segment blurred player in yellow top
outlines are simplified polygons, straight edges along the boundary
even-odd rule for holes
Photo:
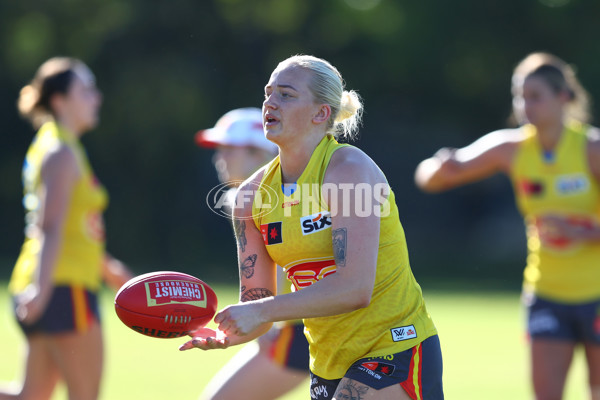
[[[18,106],[22,115],[30,120],[39,129],[26,155],[23,170],[24,197],[23,202],[26,213],[25,241],[10,280],[9,289],[14,299],[16,315],[27,340],[28,349],[23,387],[13,393],[0,392],[0,399],[50,399],[57,382],[61,379],[65,381],[71,399],[98,399],[103,363],[103,348],[98,309],[98,293],[103,278],[116,289],[132,276],[122,263],[106,254],[102,213],[108,202],[107,192],[94,175],[79,137],[96,126],[101,99],[93,74],[81,61],[69,58],[52,58],[40,66],[32,82],[21,90]]]
[[[383,173],[370,158],[356,147],[338,144],[334,136],[341,135],[351,139],[360,122],[362,104],[356,92],[344,90],[343,80],[337,69],[325,60],[310,56],[293,56],[278,64],[266,86],[263,107],[263,126],[267,138],[279,146],[279,155],[240,186],[233,213],[236,229],[241,288],[240,303],[227,307],[217,314],[218,331],[206,330],[180,347],[182,351],[195,347],[207,350],[246,342],[268,330],[272,322],[303,318],[310,351],[311,398],[316,400],[354,398],[379,400],[402,399],[443,399],[441,349],[436,329],[427,311],[420,287],[412,274],[404,232],[400,223],[394,196]],[[277,264],[281,266],[294,287],[294,292],[274,296]]]
[[[281,323],[259,338],[256,343],[249,344],[228,362],[207,386],[202,396],[203,399],[222,400],[243,398],[249,400],[266,400],[278,398],[297,386],[309,376],[308,364],[309,360],[308,344],[303,333],[304,326],[301,320]],[[222,204],[232,204],[238,186],[246,179],[276,156],[278,151],[277,146],[265,138],[262,125],[262,111],[258,108],[240,108],[228,112],[219,119],[213,128],[200,131],[196,134],[196,143],[203,147],[216,149],[213,160],[220,181],[230,188],[226,195],[231,199]],[[284,273],[279,273],[278,293],[290,293],[290,283],[286,282]],[[241,221],[242,226],[247,221]]]
[[[589,118],[587,94],[579,83],[572,68],[559,58],[546,53],[532,53],[517,65],[512,78],[514,114],[521,126],[515,129],[504,129],[487,134],[469,146],[459,149],[442,149],[418,166],[415,177],[419,187],[428,192],[438,192],[483,179],[498,172],[506,173],[512,181],[517,203],[526,225],[528,256],[524,273],[523,298],[528,311],[528,333],[531,340],[532,376],[536,399],[560,399],[576,344],[583,343],[588,364],[591,398],[600,400],[600,131],[586,124]]]

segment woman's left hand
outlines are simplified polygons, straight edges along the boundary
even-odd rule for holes
[[[224,332],[227,336],[231,335],[244,336],[255,330],[262,325],[265,321],[260,320],[259,306],[254,303],[250,302],[248,303],[240,303],[226,307],[215,316],[214,321],[218,324],[218,329]]]
[[[16,310],[17,318],[26,325],[30,325],[40,318],[46,308],[48,301],[48,296],[43,295],[38,289],[30,285],[23,293],[16,298]]]

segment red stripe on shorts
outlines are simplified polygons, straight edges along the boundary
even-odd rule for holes
[[[279,335],[275,341],[271,344],[270,353],[270,358],[277,364],[281,366],[286,366],[287,364],[294,335],[294,330],[292,326],[286,325],[279,330]]]
[[[414,360],[415,352],[418,350],[414,346],[409,368],[409,373],[407,379],[403,382],[400,383],[411,399],[415,400],[417,399],[415,391],[414,382]]]
[[[403,382],[399,383],[407,393],[411,399],[416,400],[423,400],[422,387],[422,348],[421,343],[412,348],[412,354],[410,363],[409,368],[409,373],[407,379]],[[415,387],[415,372],[417,375],[417,387]],[[418,358],[416,365],[415,361],[416,355]]]

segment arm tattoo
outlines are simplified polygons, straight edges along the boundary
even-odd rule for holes
[[[249,256],[241,263],[240,268],[240,273],[246,278],[251,278],[254,274],[254,269],[257,257],[256,253]]]
[[[340,228],[332,231],[332,241],[334,257],[337,266],[344,267],[346,264],[347,242],[347,228]]]
[[[244,285],[242,285],[240,291],[242,293],[246,290],[246,286]]]
[[[254,300],[256,300],[267,297],[273,297],[274,295],[271,291],[265,288],[252,288],[242,293],[241,297],[241,301],[244,302]]]
[[[370,387],[359,382],[349,379],[343,379],[339,384],[335,391],[334,398],[341,400],[359,400],[366,399],[366,394]]]
[[[245,233],[246,226],[246,222],[243,220],[234,219],[233,224],[234,226],[234,230],[237,241],[238,246],[241,252],[244,252],[246,247],[247,241]]]

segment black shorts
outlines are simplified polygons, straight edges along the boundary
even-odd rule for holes
[[[279,365],[289,368],[297,369],[309,373],[309,359],[310,359],[308,342],[304,334],[304,324],[300,322],[295,324],[287,324],[278,329],[277,336],[270,345],[268,354],[270,359]]]
[[[25,324],[17,318],[18,323],[25,335],[29,335],[37,333],[52,334],[71,332],[84,332],[88,330],[92,322],[100,320],[97,294],[78,286],[56,286],[46,308],[40,318],[32,324]],[[13,299],[13,304],[16,309],[16,303]]]
[[[546,299],[535,296],[531,297],[525,297],[525,304],[527,311],[527,332],[530,338],[536,339],[537,338],[561,340],[571,342],[576,342],[600,344],[600,300],[593,301],[579,304],[567,304]]]
[[[438,336],[434,335],[412,348],[402,352],[379,357],[371,357],[358,360],[348,369],[344,377],[357,381],[377,390],[399,383],[413,400],[443,400],[442,367],[442,357],[440,344]],[[311,399],[322,400],[332,399],[341,379],[331,380],[324,379],[311,372],[311,386],[310,391]],[[349,398],[354,398],[352,393],[348,393]]]

